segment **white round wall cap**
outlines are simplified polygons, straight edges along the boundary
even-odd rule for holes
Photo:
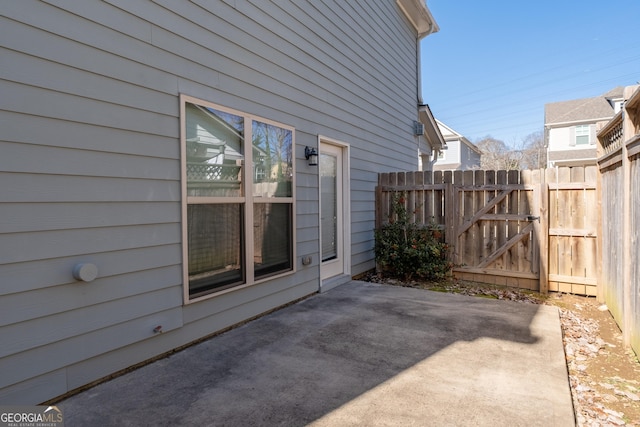
[[[73,277],[77,280],[88,282],[95,280],[98,274],[98,270],[96,264],[86,263],[82,263],[76,265],[73,270]]]

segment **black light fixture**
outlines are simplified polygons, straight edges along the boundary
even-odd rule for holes
[[[306,146],[305,149],[305,157],[308,161],[309,166],[317,166],[318,164],[318,154],[315,148]]]

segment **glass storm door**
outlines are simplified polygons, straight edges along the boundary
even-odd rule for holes
[[[341,147],[329,144],[321,143],[319,160],[320,188],[321,262],[321,278],[324,279],[344,273],[345,242],[344,235],[344,200],[343,151]]]

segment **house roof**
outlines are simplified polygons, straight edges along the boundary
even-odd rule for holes
[[[479,154],[482,154],[478,147],[461,134],[451,128],[440,121],[436,119],[439,128],[446,142],[459,140],[466,145],[472,150]]]
[[[596,148],[589,148],[587,149],[571,150],[553,151],[549,151],[548,156],[549,156],[548,161],[557,161],[580,160],[595,160],[597,153]]]
[[[623,91],[623,87],[618,87],[600,96],[545,104],[545,125],[576,122],[592,121],[611,118],[614,114],[614,110],[609,100],[618,98],[622,98]]]
[[[620,86],[619,86],[602,95],[607,99],[614,99],[623,98],[624,87]]]

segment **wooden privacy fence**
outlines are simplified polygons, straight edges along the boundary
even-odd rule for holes
[[[604,300],[623,333],[623,343],[633,348],[636,354],[640,355],[640,251],[638,247],[640,236],[640,94],[637,89],[633,97],[626,87],[624,113],[618,115],[602,128],[598,135],[600,146],[603,153],[598,162],[601,176],[602,212],[601,266],[599,281],[602,293],[598,296]]]
[[[376,191],[377,212],[376,217],[378,228],[388,221],[394,193],[403,192],[406,207],[412,221],[419,224],[437,223],[445,232],[445,239],[452,249],[452,260],[456,265],[454,271],[457,277],[467,280],[520,287],[545,292],[549,290],[588,295],[596,295],[598,202],[596,193],[597,167],[583,167],[517,171],[471,171],[401,172],[380,174]]]

